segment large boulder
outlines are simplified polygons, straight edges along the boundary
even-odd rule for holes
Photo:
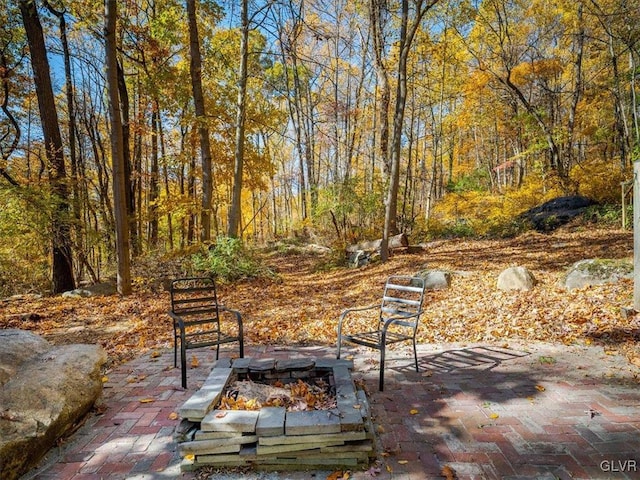
[[[576,262],[572,265],[567,272],[564,278],[564,286],[569,290],[579,288],[583,288],[588,286],[609,283],[615,283],[624,278],[629,279],[633,279],[633,264],[630,260],[610,259],[587,259]]]
[[[52,348],[51,344],[39,336],[27,331],[16,329],[8,329],[0,331],[0,388],[12,377],[17,373],[23,363],[24,363],[35,355],[43,353]]]
[[[45,453],[89,411],[102,392],[102,380],[101,369],[106,361],[106,354],[100,346],[82,344],[58,346],[47,345],[29,338],[29,335],[16,334],[15,330],[0,331],[0,359],[17,358],[14,341],[22,345],[32,341],[31,356],[23,355],[19,358],[20,364],[13,369],[13,373],[0,388],[0,478],[7,480],[17,479],[38,461]],[[7,365],[3,363],[0,370],[9,371]]]
[[[515,266],[506,269],[499,274],[497,282],[497,287],[499,290],[508,291],[516,290],[525,291],[531,290],[536,284],[536,280],[532,273],[525,267],[519,266]]]
[[[521,214],[521,218],[528,220],[532,225],[535,230],[542,232],[550,232],[567,223],[584,213],[587,208],[597,203],[593,200],[583,196],[574,195],[555,198],[529,210]]]
[[[430,290],[448,289],[451,285],[451,273],[446,271],[438,270],[426,270],[418,273],[417,276],[424,279],[425,285],[425,289]]]

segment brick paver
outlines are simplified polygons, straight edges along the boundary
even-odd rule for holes
[[[415,372],[409,350],[390,351],[384,392],[377,392],[377,364],[375,352],[353,348],[355,376],[366,381],[376,430],[379,457],[371,472],[349,472],[352,480],[377,479],[414,480],[446,478],[449,471],[458,479],[640,479],[640,370],[619,356],[604,354],[601,348],[542,344],[522,345],[511,343],[507,346],[445,344],[419,346],[421,373]],[[181,473],[173,431],[178,422],[176,411],[206,378],[214,361],[214,351],[203,350],[195,352],[199,365],[188,372],[189,390],[183,391],[180,386],[180,370],[173,368],[173,353],[167,351],[158,356],[149,353],[108,373],[104,389],[103,408],[90,416],[72,436],[49,453],[40,467],[24,479],[196,479],[195,473]],[[335,350],[330,347],[280,348],[248,346],[247,355],[258,358],[333,357]],[[245,471],[241,478],[268,479],[325,479],[330,472],[254,473]],[[238,479],[240,472],[210,472],[213,479]]]

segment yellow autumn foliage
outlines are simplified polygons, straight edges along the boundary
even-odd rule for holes
[[[620,203],[620,183],[624,181],[632,178],[632,172],[621,171],[618,164],[614,165],[610,162],[600,159],[596,159],[587,163],[577,165],[570,171],[570,178],[577,184],[580,193],[601,203]]]

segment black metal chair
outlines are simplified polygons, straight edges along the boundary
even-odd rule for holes
[[[342,342],[348,342],[380,350],[380,365],[379,390],[383,392],[384,384],[384,368],[386,347],[390,344],[408,341],[412,341],[415,360],[416,372],[419,372],[416,344],[416,334],[420,317],[423,312],[423,305],[425,286],[424,278],[407,276],[392,276],[387,280],[384,290],[381,304],[367,307],[354,308],[343,311],[340,317],[337,330],[337,358],[340,359]],[[351,313],[378,309],[377,327],[363,332],[352,333],[353,327],[349,328],[348,334],[343,332],[344,326],[357,317]]]
[[[228,343],[239,342],[239,356],[244,358],[243,324],[241,315],[238,311],[230,309],[218,304],[215,282],[212,277],[190,277],[173,280],[170,287],[171,307],[169,314],[173,320],[174,346],[174,366],[177,367],[178,340],[180,344],[180,353],[182,381],[182,387],[187,389],[186,367],[186,350],[198,348],[216,346],[216,360],[219,356],[220,345]],[[232,316],[236,323],[226,330],[228,321],[220,321],[226,316]]]

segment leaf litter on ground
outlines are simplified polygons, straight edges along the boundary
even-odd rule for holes
[[[284,345],[335,344],[337,321],[341,311],[349,307],[378,304],[385,280],[390,274],[413,274],[426,268],[452,272],[451,289],[428,291],[423,319],[418,334],[418,342],[483,342],[504,344],[510,340],[539,341],[567,344],[602,345],[609,351],[625,355],[632,364],[640,365],[640,321],[637,315],[622,315],[620,310],[633,304],[633,280],[627,280],[568,291],[559,285],[568,267],[577,261],[589,258],[631,259],[633,255],[633,233],[621,230],[577,229],[565,228],[547,235],[531,232],[512,239],[488,240],[444,240],[425,245],[420,253],[395,253],[389,261],[357,269],[343,268],[323,269],[315,268],[322,259],[310,253],[264,256],[270,268],[278,273],[278,278],[261,278],[218,286],[220,302],[243,313],[246,343]],[[99,343],[107,350],[111,364],[119,364],[143,353],[155,356],[160,349],[173,347],[168,292],[141,288],[124,298],[117,295],[77,298],[26,295],[18,299],[0,299],[0,328],[21,328],[39,333],[54,344]],[[532,291],[525,292],[503,292],[496,289],[497,277],[502,269],[520,264],[532,271],[538,282]]]

